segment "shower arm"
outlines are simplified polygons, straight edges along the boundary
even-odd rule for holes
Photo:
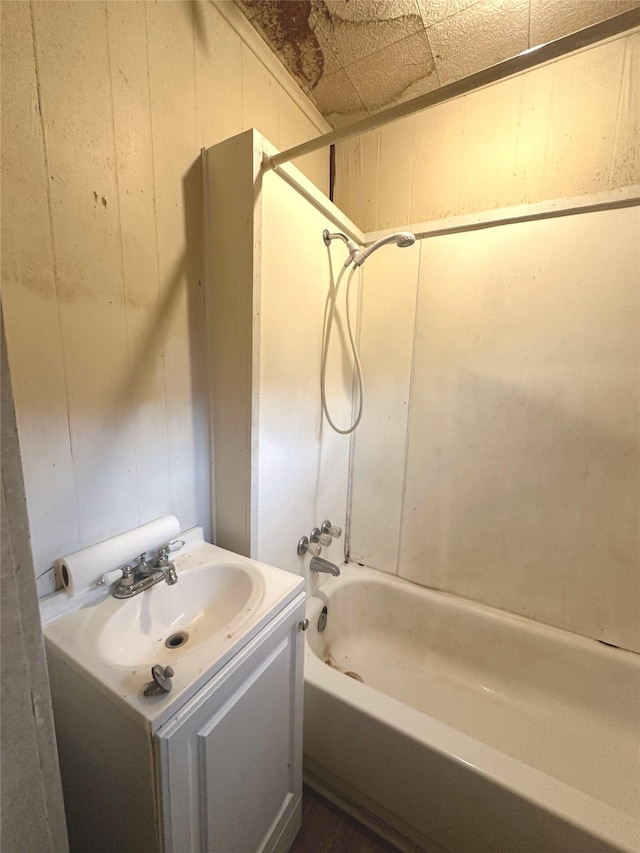
[[[327,247],[329,247],[333,239],[340,238],[346,245],[350,254],[349,258],[345,261],[344,266],[346,268],[353,262],[358,263],[362,253],[361,249],[354,241],[350,239],[344,234],[340,232],[333,233],[329,233],[328,229],[323,230],[323,241]]]

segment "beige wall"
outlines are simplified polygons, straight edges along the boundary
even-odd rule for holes
[[[635,32],[396,122],[337,146],[335,201],[365,232],[439,219],[445,217],[565,197],[601,192],[640,182],[640,32]]]
[[[325,123],[296,90],[233,5],[200,2],[2,2],[2,224],[3,302],[23,461],[36,574],[46,570],[54,558],[171,511],[184,525],[209,524],[209,477],[201,256],[201,202],[200,149],[254,125],[282,149],[326,131]],[[326,152],[308,157],[301,168],[324,189],[328,178]]]

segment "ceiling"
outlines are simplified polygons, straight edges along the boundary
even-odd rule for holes
[[[350,123],[398,103],[423,94],[509,58],[527,49],[553,40],[634,8],[640,8],[640,0],[457,0],[285,0],[235,0],[242,12],[332,126]]]

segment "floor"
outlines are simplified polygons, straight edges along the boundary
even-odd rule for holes
[[[305,786],[303,793],[302,827],[291,849],[291,853],[396,853],[396,849],[309,788]]]

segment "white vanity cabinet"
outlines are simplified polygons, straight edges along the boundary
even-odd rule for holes
[[[190,538],[176,561],[178,586],[159,584],[127,602],[97,592],[79,607],[45,622],[44,629],[71,853],[287,853],[300,826],[302,785],[302,712],[305,600],[303,579],[203,542],[201,532]],[[145,697],[144,686],[151,679],[150,663],[173,666],[172,691]],[[179,629],[187,641],[175,649],[170,641]]]
[[[202,851],[221,853],[252,853],[288,850],[299,828],[302,780],[302,633],[298,625],[304,618],[304,601],[286,610],[165,724],[155,733],[155,752],[161,791],[163,850],[167,853],[194,853]]]

